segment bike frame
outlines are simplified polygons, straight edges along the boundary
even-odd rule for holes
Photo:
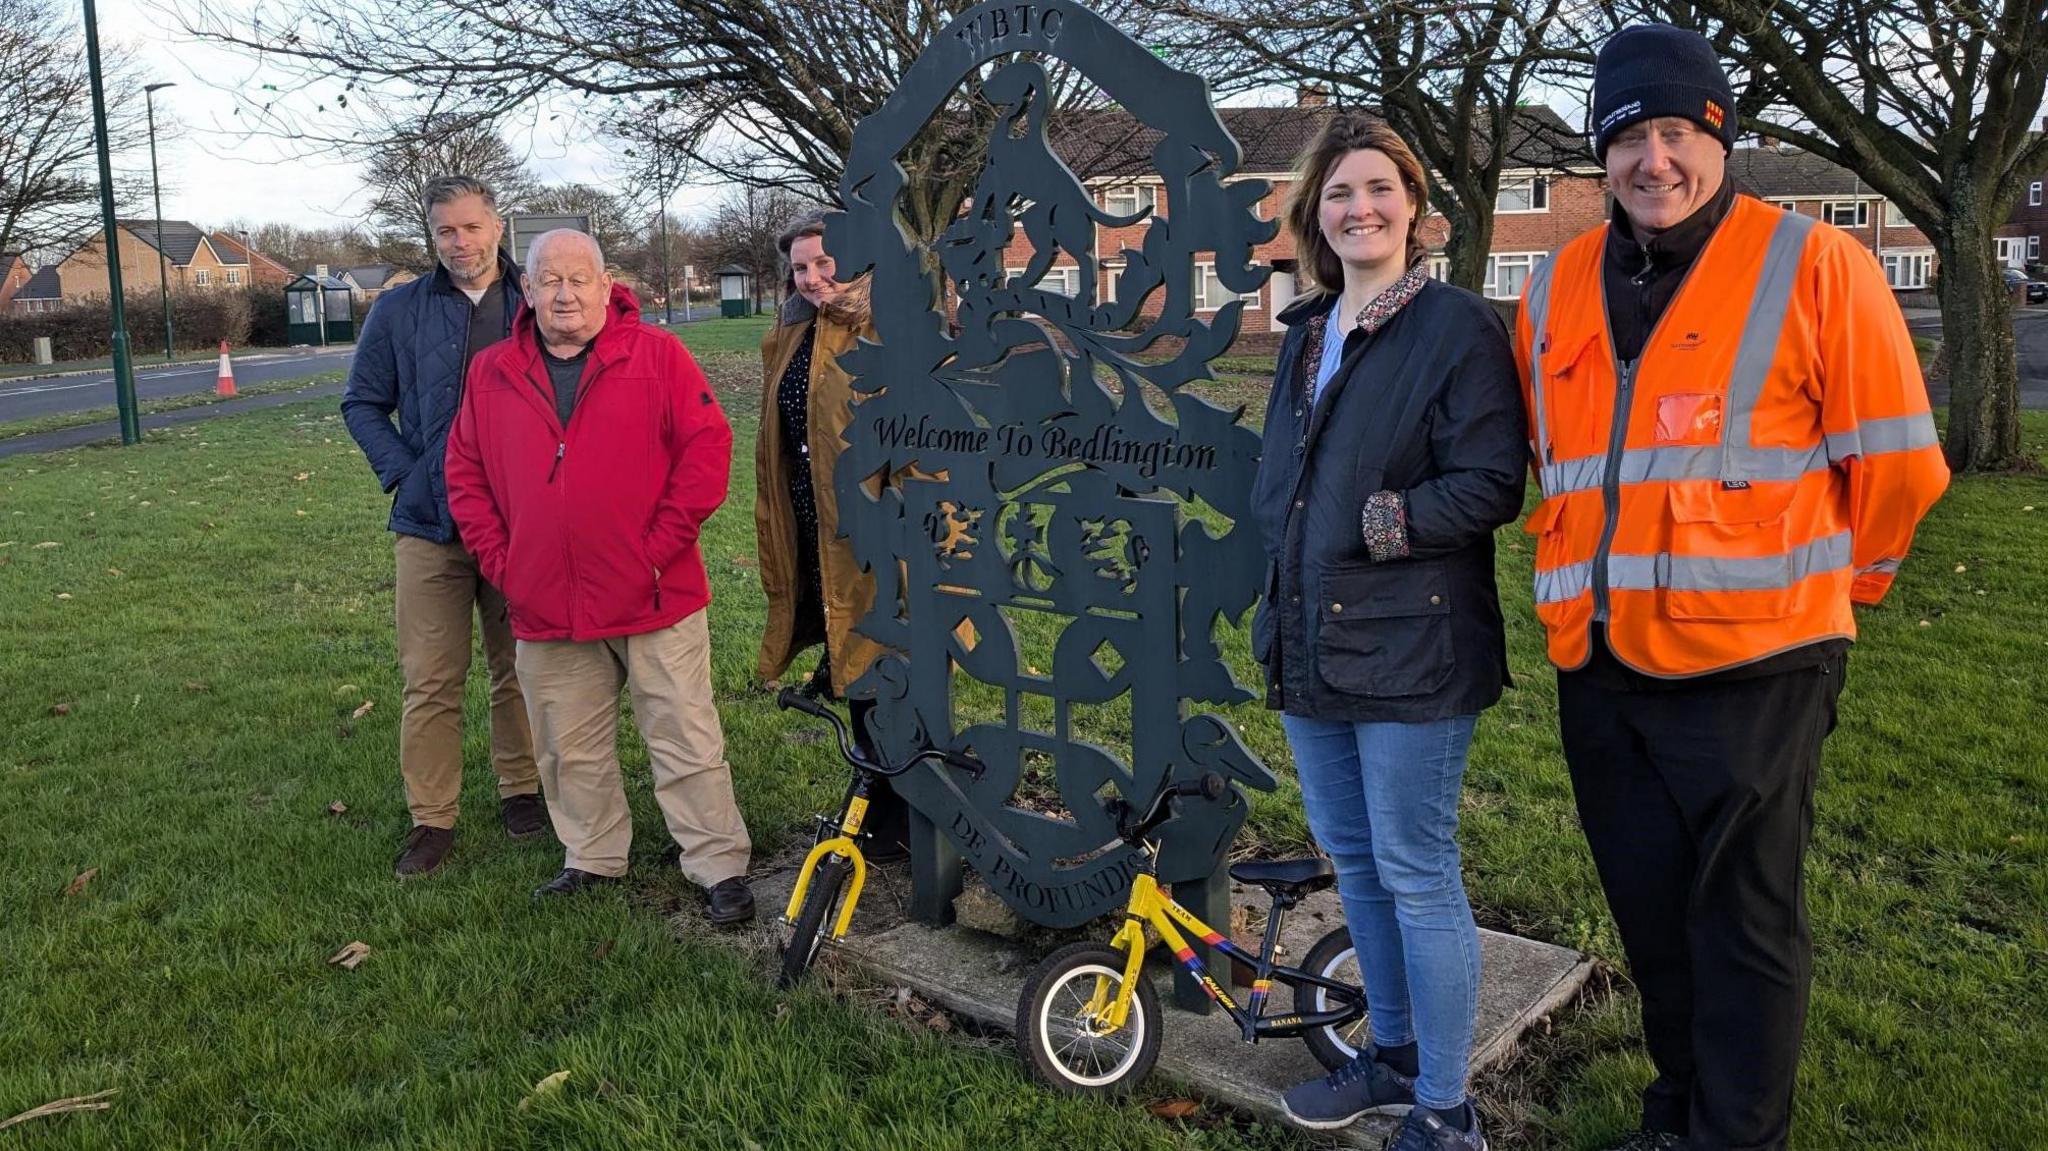
[[[1260,955],[1244,951],[1163,893],[1150,872],[1140,872],[1134,880],[1123,923],[1111,943],[1126,956],[1122,983],[1112,999],[1105,979],[1098,979],[1096,990],[1086,1009],[1106,1033],[1124,1027],[1146,953],[1144,926],[1149,923],[1172,949],[1178,962],[1237,1023],[1244,1040],[1295,1037],[1316,1027],[1340,1025],[1361,1017],[1366,1006],[1360,990],[1290,966],[1273,964],[1283,907],[1277,903],[1269,917]],[[1334,993],[1343,1006],[1333,1011],[1266,1016],[1263,1012],[1275,977],[1292,986],[1313,985]],[[1256,977],[1247,1003],[1242,1006],[1209,974],[1181,929],[1229,958],[1252,966]]]

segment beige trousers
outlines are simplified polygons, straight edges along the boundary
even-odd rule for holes
[[[614,877],[626,872],[633,824],[617,755],[618,695],[622,682],[629,688],[636,721],[649,752],[656,800],[672,837],[681,849],[680,868],[691,881],[706,887],[747,873],[751,844],[736,801],[712,690],[707,612],[703,609],[662,631],[596,641],[517,641],[517,666],[537,740],[539,770],[554,830],[566,849],[565,867]]]
[[[491,764],[497,777],[500,797],[538,792],[540,786],[526,710],[515,669],[515,652],[504,597],[481,577],[475,561],[459,543],[439,544],[402,534],[395,537],[397,646],[405,683],[400,738],[400,767],[413,824],[450,829],[456,823],[462,779],[464,699],[472,655],[472,614],[479,618],[490,681]]]

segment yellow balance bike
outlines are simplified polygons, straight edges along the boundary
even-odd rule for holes
[[[1263,888],[1272,898],[1261,948],[1255,956],[1232,943],[1162,892],[1155,878],[1158,848],[1148,837],[1168,817],[1175,797],[1222,798],[1227,784],[1221,776],[1211,772],[1199,780],[1163,786],[1140,817],[1120,798],[1106,804],[1123,841],[1139,849],[1142,863],[1132,885],[1123,924],[1109,945],[1079,942],[1048,955],[1026,983],[1018,1006],[1015,1035],[1026,1062],[1039,1081],[1069,1094],[1109,1094],[1137,1085],[1153,1068],[1161,1043],[1162,1016],[1157,992],[1144,974],[1145,925],[1151,925],[1183,966],[1238,1025],[1243,1042],[1300,1036],[1324,1067],[1333,1070],[1351,1061],[1365,1041],[1366,997],[1358,982],[1356,957],[1347,929],[1339,925],[1315,943],[1300,969],[1274,963],[1284,912],[1309,894],[1334,883],[1330,861],[1319,858],[1247,862],[1229,868],[1232,879]],[[1209,974],[1187,940],[1190,935],[1255,972],[1247,1004],[1241,1005]],[[1269,1014],[1266,1008],[1275,980],[1292,988],[1291,1011]]]
[[[786,990],[799,981],[824,943],[844,940],[867,876],[867,863],[859,843],[868,837],[862,830],[874,779],[898,776],[922,762],[943,762],[980,778],[986,767],[969,754],[934,748],[916,753],[900,766],[891,767],[866,757],[850,737],[847,722],[830,708],[795,687],[784,687],[776,698],[779,708],[798,710],[828,723],[834,731],[841,755],[854,771],[836,818],[819,815],[817,841],[804,861],[782,921],[792,929],[782,953],[778,986]]]

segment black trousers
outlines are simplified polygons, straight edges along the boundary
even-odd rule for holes
[[[1813,824],[1813,791],[1823,741],[1833,727],[1847,659],[1838,656],[1819,666],[1745,679],[1627,691],[1584,672],[1559,676],[1560,729],[1578,809],[1641,999],[1645,1039],[1658,1075],[1642,1098],[1644,1128],[1685,1135],[1700,1150],[1785,1148],[1811,975],[1811,941],[1801,871]]]

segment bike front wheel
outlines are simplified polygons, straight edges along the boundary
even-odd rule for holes
[[[852,869],[852,860],[834,853],[820,861],[812,875],[789,938],[782,951],[778,987],[786,991],[800,981],[830,932],[842,889]]]
[[[1325,934],[1310,950],[1301,968],[1311,974],[1335,982],[1362,988],[1362,972],[1348,928],[1340,926]],[[1368,1017],[1362,1013],[1357,1019],[1338,1025],[1327,1025],[1303,1031],[1303,1038],[1312,1053],[1325,1068],[1333,1071],[1351,1062],[1370,1041]],[[1338,1010],[1342,1001],[1328,989],[1313,985],[1295,985],[1295,1013],[1304,1015]]]
[[[1161,1043],[1159,1002],[1156,991],[1142,976],[1137,979],[1123,1026],[1106,1031],[1101,1017],[1123,991],[1125,962],[1123,953],[1109,946],[1083,942],[1060,949],[1045,959],[1027,982],[1020,997],[1015,1034],[1033,1075],[1048,1086],[1072,1094],[1113,1094],[1142,1082],[1156,1061]]]

